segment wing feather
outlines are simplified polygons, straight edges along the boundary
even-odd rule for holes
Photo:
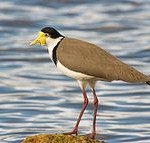
[[[149,80],[149,77],[141,73],[135,69],[122,62],[115,57],[110,54],[109,53],[93,44],[83,41],[77,39],[69,38],[64,38],[60,44],[57,50],[57,56],[59,60],[60,63],[71,70],[93,76],[97,78],[99,78],[104,79],[109,81],[116,80],[121,80],[129,82],[144,82]]]

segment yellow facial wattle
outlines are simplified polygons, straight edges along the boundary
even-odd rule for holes
[[[46,34],[42,32],[39,32],[38,37],[30,43],[30,46],[34,45],[39,43],[42,47],[43,46],[46,44]]]

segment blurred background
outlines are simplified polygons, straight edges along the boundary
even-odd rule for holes
[[[145,74],[150,75],[150,0],[31,0],[0,0],[0,143],[19,143],[25,136],[40,133],[60,133],[72,130],[73,126],[82,106],[82,97],[80,89],[75,81],[61,74],[50,61],[47,51],[47,49],[39,46],[30,48],[29,43],[36,37],[41,28],[48,26],[56,27],[64,36],[73,37],[88,41],[98,45],[102,47],[125,62],[133,66]],[[133,84],[128,84],[120,81],[111,83],[103,82],[98,82],[96,88],[100,103],[97,120],[97,138],[111,143],[150,143],[150,86],[141,84],[137,85]],[[85,134],[90,132],[92,124],[92,96],[89,90],[88,94],[91,103],[85,113],[79,129],[79,134]]]

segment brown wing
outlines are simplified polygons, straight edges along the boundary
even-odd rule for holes
[[[149,80],[149,77],[139,72],[135,69],[125,64],[104,50],[90,43],[85,42],[80,40],[69,38],[64,38],[60,44],[57,50],[57,56],[59,60],[63,65],[71,70],[93,76],[95,77],[104,79],[109,81],[116,80],[122,80],[128,82],[144,82]]]

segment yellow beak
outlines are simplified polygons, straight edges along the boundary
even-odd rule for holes
[[[43,46],[46,44],[46,34],[42,32],[39,32],[38,37],[30,43],[30,46],[34,45],[39,43],[42,47]]]

